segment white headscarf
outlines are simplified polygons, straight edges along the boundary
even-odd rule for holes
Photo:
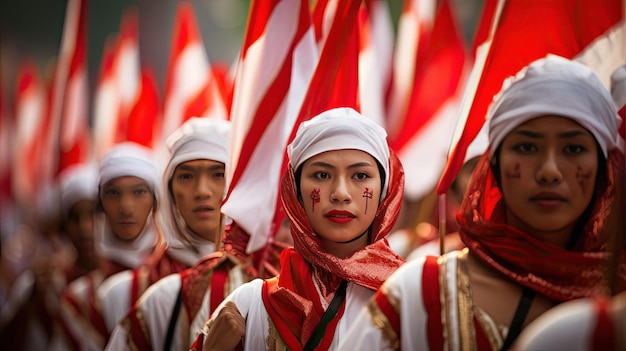
[[[120,240],[112,231],[104,213],[96,214],[95,225],[95,232],[97,253],[104,257],[132,268],[139,266],[153,250],[159,239],[159,235],[153,219],[154,215],[154,210],[148,217],[144,228],[137,238],[131,241]],[[126,176],[133,176],[144,179],[159,202],[158,190],[156,187],[158,176],[157,166],[154,162],[152,150],[134,142],[126,142],[115,145],[101,161],[99,176],[99,189],[115,178]]]
[[[620,119],[610,93],[603,85],[595,72],[583,64],[554,55],[550,55],[534,62],[521,71],[517,75],[506,80],[500,93],[496,95],[488,113],[489,131],[490,156],[492,156],[506,135],[520,125],[536,117],[547,115],[563,116],[572,119],[588,130],[595,137],[606,158],[609,150],[617,147],[618,136],[614,131],[618,130]]]
[[[231,122],[222,119],[203,117],[195,117],[190,119],[168,137],[166,142],[170,155],[170,159],[165,169],[162,179],[164,193],[167,194],[168,200],[163,205],[163,209],[160,213],[164,227],[168,244],[168,253],[178,260],[190,266],[202,257],[215,251],[215,244],[193,233],[187,226],[182,216],[174,204],[174,200],[169,190],[168,185],[177,166],[188,161],[202,159],[217,161],[223,163],[228,167],[229,155],[229,138],[231,127]],[[223,195],[227,195],[227,185]]]
[[[389,161],[390,153],[386,137],[386,131],[380,126],[351,108],[342,107],[328,110],[301,124],[293,141],[288,147],[288,157],[295,172],[300,165],[310,158],[321,153],[332,150],[351,149],[363,151],[375,158],[382,166],[384,170],[384,183],[381,195],[381,201],[385,198],[389,180]]]
[[[63,218],[67,219],[70,208],[79,201],[86,200],[96,201],[98,192],[98,168],[96,164],[92,163],[85,163],[72,166],[67,169],[60,175],[61,193],[61,214]]]

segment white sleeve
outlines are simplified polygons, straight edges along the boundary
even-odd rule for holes
[[[401,350],[428,350],[425,325],[426,313],[423,303],[421,288],[421,275],[424,263],[424,257],[414,261],[405,263],[393,274],[387,280],[380,288],[392,300],[398,305],[401,334],[399,341]],[[350,328],[346,337],[341,340],[339,349],[374,350],[393,350],[392,346],[382,330],[375,324],[367,304],[360,312]]]
[[[133,277],[132,270],[125,270],[111,276],[103,281],[97,289],[96,297],[100,304],[103,319],[108,332],[111,333],[120,319],[124,318],[130,307],[130,295]]]
[[[141,296],[136,303],[137,311],[143,318],[150,341],[151,345],[164,345],[173,309],[177,299],[181,284],[181,279],[179,274],[171,274],[161,279],[149,287]],[[112,350],[122,350],[127,349],[129,332],[122,324],[118,322],[107,345],[107,349]],[[179,322],[177,325],[177,331],[174,332],[172,342],[172,349],[180,349],[174,346],[187,347],[186,341],[182,341]]]
[[[594,326],[597,318],[594,307],[594,303],[592,299],[581,299],[567,302],[552,308],[536,319],[526,327],[524,329],[515,342],[514,349],[519,350],[591,350],[593,333]]]

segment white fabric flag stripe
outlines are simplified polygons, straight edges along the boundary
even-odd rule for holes
[[[272,223],[275,214],[274,209],[278,196],[278,189],[286,144],[291,133],[318,57],[313,30],[311,26],[307,1],[275,1],[265,24],[260,24],[263,30],[262,34],[242,52],[242,57],[238,65],[231,117],[233,124],[233,133],[231,145],[234,172],[229,195],[221,211],[235,220],[251,236],[246,252],[254,252],[265,246],[272,232]],[[275,111],[268,110],[269,101],[274,101]],[[243,145],[252,140],[257,141],[252,146]],[[301,16],[301,11],[306,11],[307,16]],[[305,17],[305,23],[298,22]],[[256,4],[252,2],[252,11]],[[254,29],[248,28],[249,33]]]
[[[93,125],[94,137],[94,150],[97,160],[101,160],[113,144],[115,139],[115,132],[117,124],[119,105],[119,96],[114,79],[113,68],[114,53],[112,40],[108,40],[105,44],[105,48],[103,52],[102,65],[99,79],[94,98],[94,121]]]
[[[366,8],[361,7],[361,11],[365,11],[365,15],[360,17],[363,21],[359,26],[361,32],[360,36],[359,61],[359,90],[361,113],[383,127],[385,126],[385,92],[391,69],[391,54],[393,50],[393,32],[387,2],[375,0]]]
[[[393,76],[387,114],[387,130],[392,138],[402,126],[402,122],[405,113],[408,107],[415,75],[415,63],[420,44],[420,38],[427,35],[433,25],[435,16],[436,4],[435,0],[406,0],[398,22],[398,26],[395,50],[393,56]]]

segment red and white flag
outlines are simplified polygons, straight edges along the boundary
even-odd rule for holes
[[[514,75],[525,66],[549,53],[578,60],[594,69],[608,88],[611,73],[621,64],[625,62],[626,48],[624,0],[552,0],[533,5],[523,0],[499,0],[495,9],[490,32],[485,42],[478,47],[475,64],[471,73],[461,107],[460,114],[450,150],[446,167],[437,187],[437,192],[444,195],[463,163],[467,148],[479,132],[485,121],[485,117],[494,95],[500,91],[503,82],[506,78]]]
[[[68,0],[60,51],[54,76],[54,84],[52,88],[52,98],[50,107],[52,132],[58,131],[58,138],[55,143],[54,136],[51,150],[58,150],[58,159],[55,176],[61,173],[69,166],[91,160],[91,136],[88,121],[88,94],[86,52],[86,27],[87,5],[86,0]]]
[[[141,91],[141,79],[138,37],[138,14],[136,8],[128,8],[124,13],[121,23],[119,36],[114,39],[107,40],[103,53],[100,76],[94,102],[94,144],[96,156],[99,160],[107,153],[114,144],[127,140],[127,129],[130,112],[138,102]]]
[[[403,164],[406,176],[405,187],[405,196],[413,200],[417,200],[425,196],[435,187],[443,169],[452,136],[452,126],[456,123],[459,102],[464,80],[464,71],[468,70],[464,43],[452,4],[447,0],[435,1],[411,1],[406,3],[398,36],[396,59],[404,64],[395,66],[396,89],[390,112],[397,114],[389,127],[391,148],[395,150]],[[405,75],[412,72],[412,80],[408,80]],[[435,3],[440,4],[434,9]]]
[[[35,202],[42,190],[43,180],[41,176],[43,159],[46,155],[45,151],[46,145],[42,143],[45,130],[45,122],[47,110],[47,96],[45,86],[41,79],[36,66],[32,61],[21,64],[18,71],[15,107],[15,123],[12,147],[13,151],[13,166],[6,169],[12,170],[12,193],[16,203],[19,207],[30,206]]]
[[[160,140],[165,140],[174,130],[191,117],[214,117],[224,119],[228,118],[226,106],[220,94],[218,84],[213,77],[210,64],[200,32],[198,28],[192,4],[188,1],[178,2],[175,20],[165,85],[162,133]]]
[[[282,173],[286,146],[296,122],[296,118],[317,62],[318,54],[307,0],[296,1],[292,0],[253,0],[250,5],[246,31],[235,78],[231,115],[233,126],[231,146],[231,161],[229,174],[230,184],[228,197],[221,210],[232,218],[247,232],[252,234],[246,251],[252,253],[264,247],[277,227],[273,228],[276,211],[258,209],[275,209],[278,203],[279,183]]]
[[[386,95],[391,83],[393,50],[394,44],[394,32],[389,11],[388,1],[376,0],[365,0],[361,8],[359,18],[359,72],[358,76],[360,101],[362,114],[373,120],[381,126],[385,128],[386,104]]]

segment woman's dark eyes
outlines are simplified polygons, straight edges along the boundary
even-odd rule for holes
[[[523,143],[516,145],[515,149],[522,152],[528,152],[532,151],[536,149],[534,145],[535,144],[527,143]]]
[[[567,153],[571,153],[575,154],[580,153],[586,150],[586,148],[580,145],[570,145],[566,147],[565,150]]]
[[[314,174],[315,178],[320,179],[327,179],[329,178],[329,174],[326,172],[317,172]]]

